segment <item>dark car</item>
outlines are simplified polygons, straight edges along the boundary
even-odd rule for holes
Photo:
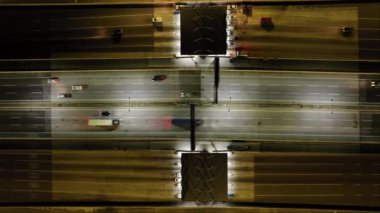
[[[274,25],[272,19],[273,18],[267,17],[262,17],[260,20],[260,24],[261,28],[266,29],[264,30],[270,31],[274,29]]]
[[[109,111],[101,111],[101,116],[110,116],[111,114],[111,112]]]
[[[152,81],[162,81],[167,79],[167,76],[165,75],[156,75],[152,77]]]
[[[119,28],[114,28],[116,29],[112,29],[111,36],[112,40],[115,42],[120,42],[122,38],[123,34],[123,29]]]
[[[354,28],[345,26],[346,27],[342,27],[341,31],[343,36],[348,36],[352,35],[352,34],[354,30]]]

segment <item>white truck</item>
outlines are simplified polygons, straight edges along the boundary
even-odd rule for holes
[[[88,119],[88,125],[91,126],[118,126],[120,124],[120,120],[118,119],[112,119],[96,118],[92,118]]]

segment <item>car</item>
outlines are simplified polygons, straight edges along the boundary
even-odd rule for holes
[[[248,51],[247,51],[241,50],[243,51],[236,51],[236,57],[239,58],[247,58],[248,56]]]
[[[191,98],[193,95],[194,94],[190,92],[184,93],[186,92],[181,92],[180,95],[181,98]]]
[[[58,83],[59,82],[59,78],[57,77],[52,77],[47,79],[47,83],[52,84]]]
[[[167,76],[165,75],[155,75],[152,77],[152,81],[162,81],[167,79]]]
[[[260,24],[261,28],[266,29],[264,30],[270,31],[274,29],[274,25],[271,17],[262,17],[260,20]]]
[[[59,98],[71,98],[72,96],[72,94],[70,93],[60,93],[58,97]]]
[[[249,146],[245,145],[237,145],[231,144],[227,146],[227,150],[232,151],[245,151],[249,150]]]
[[[194,92],[185,92],[187,93],[181,92],[181,98],[190,98],[198,95],[200,93]]]
[[[346,27],[342,27],[341,31],[342,35],[346,37],[352,35],[352,34],[354,30],[354,28],[353,27],[349,27],[345,26]]]
[[[101,113],[101,116],[106,116],[104,117],[109,116],[112,114],[110,111],[109,111],[101,111],[100,115]]]
[[[371,81],[371,87],[380,87],[380,81]]]
[[[114,42],[120,42],[122,38],[123,34],[123,29],[119,28],[116,28],[112,29],[111,33],[111,37]]]
[[[163,21],[162,17],[153,17],[152,19],[152,23],[154,27],[158,27],[159,28],[163,26]]]
[[[79,91],[84,89],[88,86],[86,85],[73,85],[72,88],[73,91]]]

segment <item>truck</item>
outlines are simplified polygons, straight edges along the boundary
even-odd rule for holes
[[[187,118],[174,118],[171,120],[171,124],[173,125],[180,126],[190,126],[191,122],[191,119]],[[195,119],[196,126],[198,126],[202,124],[203,122],[203,120],[199,119]]]
[[[119,125],[120,124],[120,120],[118,119],[112,119],[96,118],[92,118],[88,119],[88,125],[91,126],[114,126],[114,127]]]

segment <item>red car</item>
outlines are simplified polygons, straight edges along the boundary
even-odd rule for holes
[[[268,31],[270,31],[274,29],[274,25],[272,19],[273,18],[267,17],[263,17],[262,19],[261,17],[260,24],[261,28],[266,29]]]

